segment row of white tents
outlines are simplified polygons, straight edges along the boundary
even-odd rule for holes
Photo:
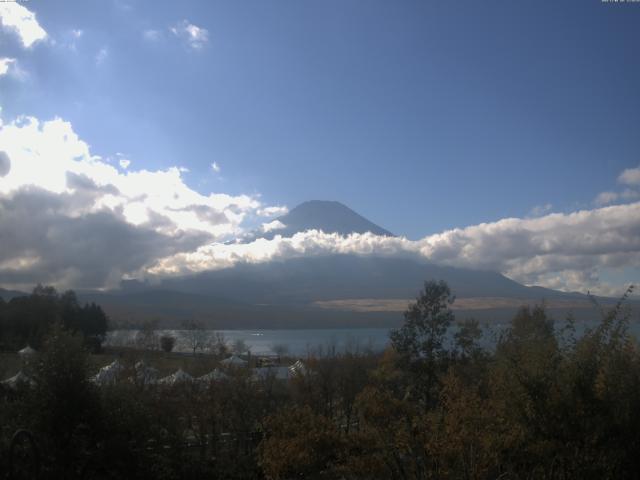
[[[226,372],[220,369],[216,368],[210,372],[199,377],[194,377],[180,368],[170,375],[160,378],[158,370],[140,361],[134,365],[135,375],[135,381],[147,385],[154,384],[168,386],[190,382],[207,383],[224,379],[228,376]],[[278,366],[258,367],[251,370],[251,378],[255,380],[266,380],[270,378],[287,381],[295,376],[306,374],[307,370],[304,364],[299,360],[290,366]],[[118,359],[110,364],[100,369],[98,373],[90,380],[99,385],[106,385],[115,384],[121,376],[125,368]],[[225,367],[248,367],[247,362],[234,355],[220,362]]]
[[[181,369],[168,376],[160,378],[159,372],[156,368],[149,366],[144,361],[138,361],[134,367],[135,381],[145,385],[155,384],[169,386],[189,382],[209,383],[227,378],[227,372],[217,368],[206,374],[199,377],[194,377]],[[307,369],[301,360],[289,366],[278,366],[258,367],[251,370],[251,378],[257,381],[271,378],[285,381],[299,375],[306,375]],[[125,370],[125,366],[117,359],[102,368],[89,380],[98,385],[111,385],[116,383],[120,378]],[[36,382],[22,371],[0,383],[4,387],[15,390],[21,385],[34,387]],[[224,369],[234,368],[248,368],[248,362],[235,354],[219,362]],[[37,352],[28,346],[18,352],[22,356],[30,356]]]

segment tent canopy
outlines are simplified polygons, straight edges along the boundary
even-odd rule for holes
[[[11,389],[17,389],[21,385],[26,385],[32,387],[36,385],[35,381],[33,380],[21,371],[20,370],[17,374],[1,382],[3,386],[7,387]]]
[[[247,361],[243,359],[236,355],[232,355],[232,356],[225,359],[220,362],[221,364],[229,366],[229,365],[238,366],[245,366],[249,363]]]
[[[29,356],[34,354],[37,353],[36,350],[27,345],[27,346],[22,349],[18,351],[18,354],[25,356]]]

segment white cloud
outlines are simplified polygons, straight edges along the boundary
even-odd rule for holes
[[[594,204],[598,206],[608,205],[621,200],[631,201],[640,198],[640,191],[633,188],[626,188],[620,192],[610,191],[601,192],[594,200]],[[639,167],[626,169],[618,176],[618,182],[633,187],[640,186],[640,165]]]
[[[108,57],[109,56],[109,52],[108,48],[104,47],[103,46],[98,52],[95,57],[95,64],[99,66],[103,64]]]
[[[131,161],[125,158],[121,158],[119,161],[119,164],[121,168],[126,169],[130,166],[131,162]]]
[[[16,60],[17,59],[11,58],[0,58],[0,77],[9,73],[9,69],[15,64]]]
[[[640,202],[566,214],[554,214],[532,219],[510,218],[460,229],[451,230],[415,241],[400,237],[386,237],[369,234],[353,234],[346,237],[312,230],[284,238],[276,235],[272,240],[259,239],[247,244],[212,244],[200,247],[194,252],[185,252],[161,260],[148,271],[158,275],[183,274],[227,267],[240,262],[265,262],[269,260],[312,255],[345,254],[395,256],[411,256],[429,260],[437,264],[502,272],[511,278],[529,285],[540,285],[572,291],[589,289],[595,292],[599,290],[598,272],[600,268],[640,267]]]
[[[550,212],[553,208],[552,204],[548,203],[547,204],[536,206],[531,209],[530,214],[532,216],[537,217],[545,214]]]
[[[159,40],[161,36],[161,32],[157,30],[153,29],[148,29],[143,31],[142,35],[145,40],[152,42],[154,42]]]
[[[619,194],[615,192],[607,191],[606,192],[602,192],[595,197],[594,203],[598,206],[602,206],[610,204],[614,202],[619,198]]]
[[[262,217],[272,217],[285,215],[288,211],[288,208],[285,206],[269,206],[271,207],[262,208],[257,210],[257,214]]]
[[[82,37],[84,33],[85,32],[81,29],[72,29],[71,31],[70,29],[70,34],[73,38],[78,39]]]
[[[195,25],[186,20],[182,20],[174,26],[170,28],[171,33],[172,33],[186,43],[192,50],[200,50],[209,42],[209,34],[208,30]]]
[[[621,197],[626,200],[633,200],[639,198],[640,198],[640,192],[635,190],[630,189],[626,188],[628,189],[623,190],[620,194]]]
[[[216,173],[220,173],[221,169],[221,168],[218,163],[214,161],[211,165],[211,169]]]
[[[183,179],[184,168],[176,167],[156,171],[121,169],[92,154],[88,145],[77,136],[70,123],[59,119],[44,122],[32,117],[23,117],[0,125],[0,231],[12,231],[10,245],[4,238],[0,256],[0,278],[4,283],[27,284],[36,281],[53,281],[70,286],[112,284],[124,276],[175,275],[222,268],[241,262],[261,262],[307,255],[346,254],[416,257],[444,265],[498,271],[520,282],[570,290],[587,290],[606,293],[615,287],[599,281],[601,269],[640,268],[640,202],[561,214],[555,213],[533,218],[512,218],[447,231],[415,241],[400,237],[383,237],[368,233],[343,236],[311,230],[286,238],[277,235],[271,240],[259,239],[249,243],[224,243],[245,233],[244,222],[259,216],[268,217],[286,213],[285,207],[263,205],[255,196],[218,194],[204,195],[190,188]],[[283,228],[281,222],[273,221],[262,224],[263,232]],[[104,252],[104,258],[95,255],[95,251]],[[127,159],[120,153],[118,161]]]
[[[640,186],[640,165],[639,167],[626,169],[618,176],[618,181],[623,184],[634,186]]]
[[[47,33],[39,24],[34,13],[29,10],[18,2],[0,2],[0,23],[4,28],[15,32],[18,36],[22,44],[25,48],[29,48],[36,42],[43,40],[47,37]]]
[[[56,226],[71,223],[86,236],[86,225],[91,224],[99,231],[105,232],[95,225],[102,221],[113,229],[133,238],[149,238],[157,248],[155,255],[145,253],[148,248],[141,239],[137,244],[127,246],[128,253],[133,259],[130,270],[120,261],[116,273],[103,273],[95,278],[109,278],[148,266],[157,260],[157,254],[170,255],[188,247],[192,252],[200,245],[215,240],[226,241],[244,232],[243,222],[247,216],[254,216],[257,210],[266,207],[253,196],[218,193],[203,195],[187,186],[182,177],[184,169],[176,167],[156,171],[142,170],[121,171],[98,156],[92,155],[88,145],[77,136],[70,123],[59,119],[44,122],[32,117],[22,117],[13,121],[0,124],[0,143],[3,151],[0,157],[0,201],[5,202],[8,210],[20,211],[21,205],[31,205],[49,215],[41,219],[41,226],[56,230]],[[61,247],[40,243],[31,250],[22,252],[20,245],[33,243],[29,239],[35,235],[42,239],[53,239],[46,230],[35,232],[34,227],[20,223],[22,230],[16,228],[13,237],[20,239],[14,250],[20,252],[19,258],[41,258],[40,266],[54,262],[50,255],[67,258],[66,252],[59,251]],[[20,222],[12,217],[7,219],[0,215],[0,232]],[[0,267],[0,278],[7,279],[6,273]],[[33,216],[31,207],[25,214]],[[3,245],[5,257],[9,250]],[[37,276],[28,281],[39,281]],[[81,274],[76,272],[74,278]]]
[[[274,220],[274,221],[262,224],[261,227],[262,232],[267,233],[272,231],[279,230],[286,228],[286,225],[282,223],[282,222],[278,220]]]

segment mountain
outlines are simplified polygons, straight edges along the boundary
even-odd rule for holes
[[[0,298],[5,299],[3,300],[7,302],[9,301],[13,298],[15,297],[19,297],[28,295],[28,293],[12,290],[8,290],[1,288],[0,289]]]
[[[509,319],[519,305],[544,301],[562,317],[570,310],[579,309],[583,312],[591,306],[584,295],[522,285],[499,273],[436,265],[424,259],[366,255],[331,254],[258,263],[241,263],[229,268],[175,278],[168,278],[153,286],[135,281],[124,283],[118,295],[100,299],[110,314],[132,319],[152,315],[170,322],[195,316],[220,328],[260,328],[293,327],[297,328],[351,326],[397,325],[408,302],[417,296],[425,280],[445,280],[459,300],[457,308],[460,316],[503,321]],[[254,237],[271,238],[276,234],[288,236],[311,229],[343,234],[371,232],[380,235],[393,236],[390,232],[376,225],[339,202],[311,201],[300,205],[278,219],[285,227],[269,232],[254,232]]]
[[[193,276],[167,279],[161,283],[163,289],[179,291],[203,295],[213,295],[251,304],[308,304],[318,301],[361,298],[380,299],[414,299],[426,279],[444,279],[459,297],[496,297],[541,299],[546,298],[566,298],[568,294],[547,289],[524,286],[498,273],[442,266],[417,259],[350,255],[329,255],[253,264],[239,264],[232,268],[201,273]]]
[[[392,233],[368,220],[340,202],[330,201],[313,200],[302,203],[285,215],[278,217],[275,221],[280,222],[284,227],[266,231],[255,231],[244,241],[251,241],[257,238],[263,238],[272,239],[276,234],[285,237],[290,237],[296,233],[314,229],[323,231],[327,233],[338,233],[342,235],[347,235],[351,233],[363,233],[370,232],[377,235],[386,236],[394,236]]]
[[[241,263],[229,268],[175,278],[168,278],[154,284],[133,280],[122,282],[120,289],[108,292],[78,291],[81,302],[93,301],[101,305],[112,319],[121,324],[139,324],[148,320],[157,320],[165,327],[179,327],[182,321],[196,318],[216,328],[306,328],[396,326],[402,321],[401,313],[418,294],[425,280],[445,280],[459,300],[454,305],[458,318],[474,317],[480,320],[504,321],[510,319],[519,305],[545,301],[556,318],[562,318],[570,311],[579,309],[581,319],[597,314],[584,295],[522,285],[499,273],[435,265],[425,259],[367,255],[334,254],[255,263]],[[276,233],[287,236],[310,229],[315,229],[342,234],[371,232],[378,235],[393,236],[390,232],[376,225],[339,202],[311,201],[300,205],[278,219],[286,227],[270,232],[254,232],[268,239]],[[0,291],[6,300],[20,292]]]

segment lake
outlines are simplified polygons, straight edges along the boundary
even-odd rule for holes
[[[212,330],[202,332],[213,343],[216,333],[221,333],[230,346],[237,340],[242,340],[254,355],[266,356],[275,355],[273,348],[278,345],[286,346],[289,355],[303,357],[310,353],[325,353],[332,350],[337,352],[370,350],[377,352],[384,350],[388,343],[390,330],[386,328],[357,328],[353,329],[300,329],[246,330]],[[139,330],[114,330],[107,333],[106,346],[135,346],[140,334]],[[484,334],[480,344],[486,348],[493,347],[500,332],[509,325],[505,323],[483,327]],[[157,330],[157,336],[170,335],[177,339],[174,351],[181,352],[189,352],[190,348],[185,338],[186,330]],[[576,322],[576,335],[581,335],[586,329],[595,327],[598,322]],[[640,322],[630,322],[629,331],[638,338],[640,337]],[[450,340],[457,329],[455,325],[449,329],[448,336]],[[564,322],[556,322],[556,331],[564,327]]]

